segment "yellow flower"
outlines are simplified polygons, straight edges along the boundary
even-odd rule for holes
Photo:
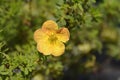
[[[57,23],[51,20],[47,20],[49,21],[44,22],[42,26],[43,27],[35,31],[34,35],[34,39],[37,43],[37,47],[38,51],[44,54],[44,55],[48,55],[59,56],[63,54],[65,50],[65,45],[63,43],[67,42],[69,39],[70,35],[68,29],[63,27],[64,28],[58,29],[58,25],[56,24]]]

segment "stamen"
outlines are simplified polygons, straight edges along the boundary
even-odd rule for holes
[[[57,40],[58,39],[55,34],[53,34],[49,36],[49,40],[51,43],[55,43]]]

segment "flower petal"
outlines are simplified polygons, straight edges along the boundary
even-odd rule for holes
[[[40,42],[38,41],[42,39],[43,41],[43,39],[48,37],[47,33],[46,35],[45,32],[45,31],[41,29],[39,29],[35,31],[34,34],[34,39],[36,42]]]
[[[43,53],[45,55],[50,55],[52,52],[52,46],[48,40],[40,40],[38,44],[37,43],[37,48],[39,52]]]
[[[53,45],[52,49],[53,47],[52,55],[55,56],[59,56],[63,54],[65,49],[65,47],[63,43],[59,41],[58,41]]]
[[[47,20],[49,21],[44,22],[42,26],[42,29],[47,29],[54,30],[58,29],[58,25],[56,24],[57,23],[52,20]]]
[[[66,28],[61,28],[61,29],[57,31],[57,36],[58,40],[62,41],[63,42],[67,42],[69,40],[70,34],[68,29]]]

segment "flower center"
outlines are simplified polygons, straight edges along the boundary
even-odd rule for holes
[[[49,37],[49,40],[51,43],[55,43],[57,40],[58,39],[55,34],[51,34]]]

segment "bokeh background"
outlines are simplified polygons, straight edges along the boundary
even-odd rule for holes
[[[0,0],[0,80],[120,80],[120,0]],[[69,29],[70,33],[70,40],[65,44],[66,48],[65,53],[61,56],[57,57],[51,56],[45,56],[37,51],[35,42],[33,38],[34,31],[42,26],[42,24],[47,20],[53,20],[57,22],[60,27],[65,27]]]

